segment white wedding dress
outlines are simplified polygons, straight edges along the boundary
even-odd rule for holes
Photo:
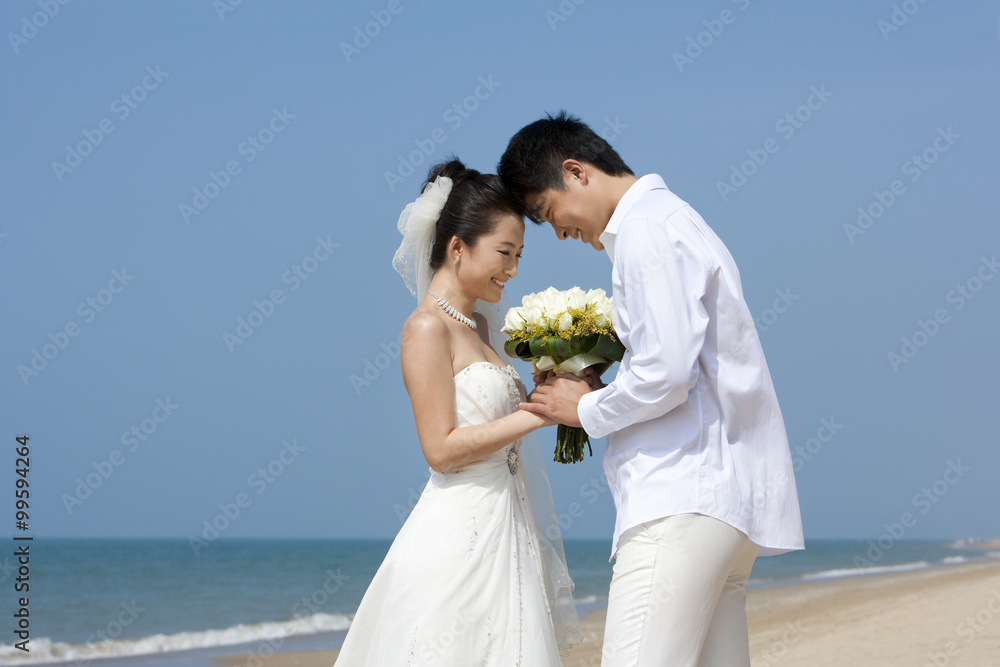
[[[451,667],[547,667],[561,664],[559,653],[581,639],[558,529],[551,506],[551,494],[540,458],[519,440],[478,461],[443,473],[433,472],[421,496],[394,541],[361,602],[341,650],[336,667],[391,667],[440,665]],[[515,369],[478,361],[455,375],[455,411],[457,428],[493,421],[514,411],[525,396],[525,388]]]

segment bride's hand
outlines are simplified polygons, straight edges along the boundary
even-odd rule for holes
[[[586,380],[592,390],[597,390],[606,386],[601,379],[600,375],[596,373],[592,367],[585,368],[583,379]],[[551,384],[558,376],[551,371],[545,371],[540,374],[533,377],[536,387],[546,384]]]
[[[555,420],[536,412],[525,410],[521,407],[521,411],[532,415],[537,419],[538,423],[537,429],[538,428],[559,424]],[[527,401],[531,403],[533,392],[527,396]]]
[[[549,426],[557,425],[559,423],[554,420],[537,413],[529,413],[534,415],[537,419],[539,423],[537,428],[541,428]]]
[[[544,371],[539,374],[533,376],[536,387],[543,384],[551,378],[555,377],[555,374],[551,371]]]

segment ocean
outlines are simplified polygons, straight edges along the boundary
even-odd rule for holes
[[[31,544],[29,653],[15,648],[14,624],[7,622],[0,638],[0,664],[155,665],[163,667],[201,667],[211,665],[213,655],[243,655],[246,667],[253,667],[273,652],[337,648],[368,585],[392,540],[219,540],[195,551],[187,540],[91,539],[35,539]],[[884,535],[880,541],[809,541],[804,551],[757,559],[748,587],[784,585],[813,580],[922,568],[1000,558],[995,544],[972,541],[895,541]],[[565,545],[569,567],[576,585],[574,595],[581,613],[604,606],[612,571],[608,540],[567,540]],[[11,619],[19,608],[14,587],[17,574],[16,558],[9,554],[0,565],[0,588],[4,593],[6,619]]]

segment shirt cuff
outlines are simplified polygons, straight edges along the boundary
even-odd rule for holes
[[[590,438],[600,438],[605,436],[614,430],[610,425],[603,417],[597,407],[597,403],[600,396],[606,389],[606,387],[599,390],[588,392],[581,397],[578,406],[578,417],[582,426]]]

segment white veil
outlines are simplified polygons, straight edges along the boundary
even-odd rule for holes
[[[568,571],[559,524],[537,436],[533,432],[522,438],[520,450],[527,501],[537,530],[538,540],[536,557],[541,566],[541,574],[548,598],[556,640],[562,652],[582,641],[578,615],[572,597],[573,583]],[[454,184],[449,177],[439,176],[426,185],[421,195],[401,212],[397,225],[403,239],[393,258],[393,265],[419,303],[424,298],[433,274],[428,261],[434,241],[437,221]],[[482,316],[486,323],[489,343],[501,358],[505,357],[503,347],[507,337],[501,330],[510,303],[505,292],[497,305],[477,299],[473,312]]]
[[[403,278],[406,285],[419,302],[423,300],[433,274],[429,264],[431,251],[434,241],[437,221],[451,191],[453,183],[452,179],[441,175],[433,181],[427,184],[422,193],[416,200],[408,204],[401,213],[396,227],[403,237],[393,259],[393,267]]]

